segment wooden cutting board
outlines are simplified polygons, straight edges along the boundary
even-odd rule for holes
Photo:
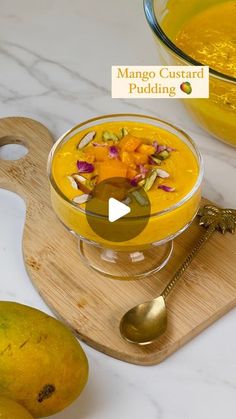
[[[125,342],[120,336],[118,327],[121,316],[131,307],[158,295],[202,232],[196,221],[189,230],[175,240],[174,254],[168,266],[156,275],[137,281],[116,281],[102,277],[84,266],[77,253],[77,241],[58,221],[51,208],[47,175],[46,170],[47,159],[53,140],[48,130],[38,122],[24,118],[8,118],[0,120],[0,146],[9,143],[22,143],[30,150],[24,158],[16,161],[0,161],[0,187],[16,192],[25,200],[27,209],[23,241],[23,248],[25,264],[30,277],[41,295],[53,311],[72,328],[79,338],[101,352],[124,361],[136,364],[149,365],[159,363],[236,305],[236,237],[228,233],[225,237],[217,232],[197,257],[181,281],[167,300],[168,312],[168,330],[157,343],[147,346],[141,347]]]

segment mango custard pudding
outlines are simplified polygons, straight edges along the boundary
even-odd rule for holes
[[[93,188],[105,179],[118,178],[128,179],[131,191],[138,186],[144,189],[149,199],[151,210],[149,220],[144,230],[136,237],[130,240],[119,243],[119,248],[125,248],[129,246],[137,248],[159,242],[172,237],[185,228],[193,219],[198,209],[201,196],[200,190],[202,173],[200,156],[190,138],[180,131],[178,137],[176,128],[154,118],[133,116],[128,121],[124,116],[98,118],[76,127],[62,137],[55,145],[49,158],[52,200],[53,207],[59,218],[67,228],[81,237],[104,246],[115,247],[115,242],[109,242],[99,237],[91,228],[86,218],[86,204],[93,196]],[[99,220],[100,213],[92,214]],[[120,199],[126,199],[123,195]]]
[[[188,104],[192,106],[195,113],[206,125],[215,134],[225,140],[229,140],[231,144],[236,146],[236,41],[236,0],[218,3],[196,14],[185,23],[176,36],[176,44],[179,48],[197,61],[211,68],[224,75],[230,76],[235,79],[235,84],[226,84],[223,80],[211,79],[210,84],[211,102],[206,100],[201,102],[200,108],[198,102]]]
[[[213,69],[224,74],[231,76],[236,77],[236,0],[216,4],[195,15],[185,23],[176,36],[176,45],[190,56],[205,65],[209,65]]]
[[[158,43],[159,55],[164,65],[179,65],[184,66],[200,64],[210,66],[210,92],[209,99],[194,99],[190,97],[185,99],[184,103],[198,122],[211,133],[219,139],[236,147],[236,23],[236,0],[193,0],[189,1],[183,0],[144,0],[144,6],[147,20]]]

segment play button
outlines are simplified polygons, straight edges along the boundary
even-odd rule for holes
[[[128,214],[131,210],[130,207],[119,201],[114,198],[109,198],[109,205],[108,218],[110,222],[114,222]]]
[[[143,188],[137,185],[136,187],[132,186],[129,179],[123,178],[110,178],[98,183],[93,190],[92,197],[86,204],[86,217],[90,226],[96,235],[93,240],[99,242],[98,236],[101,238],[111,242],[122,242],[130,240],[140,234],[146,226],[149,220],[150,212],[150,202],[146,193]]]

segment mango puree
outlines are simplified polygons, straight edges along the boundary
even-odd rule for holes
[[[179,207],[171,211],[167,209],[178,203],[192,191],[197,181],[199,174],[199,164],[191,148],[173,133],[149,124],[133,122],[128,122],[112,122],[95,125],[91,128],[81,131],[67,140],[65,138],[55,149],[51,167],[52,177],[57,187],[51,187],[51,193],[53,208],[60,219],[68,229],[89,240],[105,246],[127,250],[127,248],[139,248],[165,239],[173,235],[190,223],[197,211],[201,195],[200,186],[190,198]],[[141,143],[134,153],[141,154],[136,151],[145,151],[145,147],[152,152],[152,143],[165,144],[168,150],[173,150],[168,158],[162,161],[158,168],[169,173],[168,179],[159,179],[147,193],[151,204],[151,215],[145,229],[136,238],[118,244],[109,242],[97,236],[90,227],[86,219],[85,210],[85,203],[77,207],[71,201],[82,192],[74,189],[68,177],[73,173],[78,172],[77,160],[85,160],[89,162],[94,162],[92,152],[94,148],[92,142],[103,143],[102,138],[104,131],[119,133],[123,127],[128,133],[128,138],[135,138],[136,143]],[[108,155],[99,166],[98,181],[110,176],[110,167],[118,165],[117,161],[124,157],[119,157],[113,160]],[[78,150],[77,146],[89,131],[96,131],[96,138],[82,150]],[[130,173],[134,172],[141,166],[127,163],[127,154],[125,164],[120,161],[122,172],[121,176],[128,177]],[[148,163],[144,165],[147,171],[154,167],[149,158]],[[160,189],[160,185],[166,185],[173,191],[169,192]],[[131,159],[133,153],[128,153]],[[127,172],[124,172],[124,167],[127,167]],[[115,177],[120,175],[116,172]]]
[[[193,5],[191,11],[193,14],[189,16],[185,16],[185,20],[174,35],[173,27],[181,18],[170,10],[169,16],[164,19],[163,24],[167,33],[171,25],[173,25],[171,32],[174,43],[184,52],[189,56],[201,63],[208,66],[222,74],[236,78],[236,1],[217,1],[213,2],[208,0],[204,0],[204,2],[197,2],[196,8],[200,9],[204,6],[204,10],[194,12]],[[185,103],[188,108],[199,121],[206,128],[217,137],[232,145],[236,146],[236,81],[232,82],[212,76],[210,79],[210,99],[198,99],[186,100]],[[181,14],[183,9],[179,6],[178,10]]]

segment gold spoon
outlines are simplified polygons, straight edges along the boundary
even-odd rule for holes
[[[129,310],[122,318],[120,324],[120,332],[123,338],[129,342],[141,345],[149,344],[157,339],[166,331],[167,325],[167,310],[165,302],[167,297],[177,283],[196,255],[202,247],[216,230],[217,230],[224,234],[226,231],[235,232],[236,216],[236,210],[230,209],[220,209],[211,205],[207,205],[200,209],[198,214],[201,218],[199,224],[207,228],[186,259],[176,272],[159,297],[149,301],[140,304]]]

